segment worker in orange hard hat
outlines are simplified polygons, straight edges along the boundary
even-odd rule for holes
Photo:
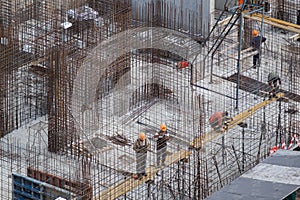
[[[260,55],[260,50],[261,44],[265,42],[266,40],[266,38],[262,36],[259,36],[259,31],[257,30],[253,30],[252,33],[253,37],[251,41],[251,45],[255,51],[258,51],[258,53],[254,55],[253,56],[253,64],[252,68],[256,68],[259,61]]]
[[[167,128],[166,124],[162,124],[161,123],[159,132],[157,132],[154,136],[154,138],[157,142],[156,148],[157,152],[157,162],[156,166],[159,167],[162,164],[164,167],[166,164],[165,162],[166,158],[167,146],[167,142],[169,139],[169,134],[167,132]],[[161,161],[161,164],[160,163]]]
[[[257,37],[259,34],[258,30],[253,30],[252,33],[254,37]]]
[[[227,111],[221,112],[217,111],[219,112],[215,112],[209,119],[209,122],[211,126],[214,130],[218,132],[222,131],[225,121],[229,120],[230,119],[232,118],[228,117],[228,113]]]
[[[244,0],[238,0],[238,8],[241,12],[242,11],[244,4]]]
[[[143,176],[147,176],[145,169],[146,168],[147,152],[148,151],[150,151],[150,143],[146,136],[147,135],[143,132],[140,132],[139,135],[138,139],[135,142],[133,146],[133,150],[136,152],[136,168],[137,176],[134,178],[139,178],[140,180]]]

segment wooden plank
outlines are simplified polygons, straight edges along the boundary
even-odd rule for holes
[[[249,47],[249,48],[242,50],[240,55],[241,57],[240,59],[242,60],[249,57],[254,55],[258,53],[258,50],[253,51],[253,47]],[[237,60],[238,58],[237,59],[238,54],[236,53],[228,56],[229,57]]]
[[[250,57],[256,54],[258,54],[258,50],[254,50],[256,51],[253,51],[249,53],[241,55],[241,60],[245,59],[246,58]]]
[[[232,16],[226,18],[218,22],[219,27],[220,26],[223,26],[229,23],[230,19],[231,19],[231,17],[233,22],[236,18],[237,16],[235,13],[235,15],[232,19]]]
[[[295,40],[296,40],[300,38],[300,34],[296,34],[292,36],[288,39]]]
[[[263,19],[262,20],[262,16],[256,15],[246,15],[243,17],[257,21],[259,21],[273,26],[276,27],[292,32],[300,34],[300,28],[296,25],[291,23],[287,24],[288,23],[283,23],[284,21],[280,20],[273,18],[263,17]],[[282,23],[280,22],[282,21]]]
[[[239,43],[235,43],[229,46],[224,49],[223,49],[217,53],[222,54],[223,54],[223,53],[236,47],[236,45],[237,47]]]
[[[259,91],[269,91],[272,89],[266,82],[264,83],[257,80],[240,74],[239,79],[240,77],[240,81],[239,88],[240,89],[245,91],[259,96],[263,96],[261,92]],[[300,95],[292,92],[286,91],[288,90],[279,89],[278,93],[279,92],[280,92],[284,93],[286,98],[293,101],[300,102]],[[234,74],[228,77],[224,77],[224,79],[230,81],[234,83],[236,83],[237,79],[237,73]]]
[[[273,102],[274,102],[279,99],[284,97],[284,93],[280,93],[282,92],[278,93],[277,93],[275,98],[268,99],[259,103],[252,107],[235,116],[234,116],[232,121],[227,122],[227,127],[226,125],[225,131],[230,129],[239,124],[252,115],[257,111]]]
[[[233,119],[226,122],[224,123],[226,124],[220,132],[217,132],[213,130],[208,132],[197,138],[192,141],[190,145],[191,148],[201,148],[206,144],[224,133],[226,131],[231,129],[242,122],[246,119],[252,115],[258,110],[275,101],[279,99],[284,97],[284,93],[283,93],[279,92],[281,93],[277,93],[275,98],[268,99],[259,103],[252,107],[240,113],[232,118]]]
[[[115,199],[123,195],[148,181],[153,180],[157,172],[166,167],[183,159],[188,158],[191,154],[191,152],[183,149],[182,149],[177,152],[176,152],[171,155],[166,157],[165,166],[161,168],[148,167],[146,168],[147,176],[142,178],[141,180],[136,179],[132,178],[125,179],[117,183],[111,187],[100,193],[100,195],[93,198],[93,200],[110,200]]]
[[[264,18],[264,20],[272,21],[272,22],[280,24],[285,26],[292,27],[298,29],[300,29],[300,25],[292,23],[282,20],[275,18],[269,17],[264,15],[264,16],[258,13],[254,13],[253,16],[261,18]]]

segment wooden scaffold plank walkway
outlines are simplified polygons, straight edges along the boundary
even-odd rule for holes
[[[166,157],[166,166],[159,168],[152,167],[148,167],[146,168],[147,176],[142,178],[141,180],[130,178],[125,179],[115,184],[109,188],[100,193],[100,195],[94,197],[93,200],[112,200],[117,198],[123,195],[148,181],[153,180],[157,172],[170,165],[174,163],[176,163],[187,158],[191,155],[191,152],[183,149],[182,149]]]
[[[275,95],[277,96],[263,101],[244,111],[240,113],[235,116],[230,120],[226,121],[224,126],[222,130],[219,132],[213,131],[213,130],[208,132],[193,140],[190,145],[192,148],[196,148],[196,149],[200,148],[205,144],[211,141],[221,135],[228,130],[243,122],[246,119],[252,115],[257,111],[273,102],[278,101],[276,100],[281,99],[284,97],[284,93],[279,92]]]
[[[161,170],[174,163],[176,163],[189,157],[192,153],[192,152],[182,149],[172,154],[166,158],[166,166],[160,168],[150,167],[146,168],[147,176],[139,180],[132,178],[131,177],[123,180],[115,184],[109,188],[100,193],[100,195],[94,197],[93,200],[110,200],[115,199],[123,195],[148,181],[153,180],[157,172]],[[284,93],[280,92],[276,94],[276,96],[263,101],[244,111],[240,113],[235,116],[230,120],[226,121],[222,131],[218,132],[210,131],[199,137],[194,139],[190,144],[190,148],[194,148],[197,149],[201,148],[205,144],[211,141],[221,135],[228,130],[231,129],[242,122],[249,117],[262,108],[276,101],[284,98]]]

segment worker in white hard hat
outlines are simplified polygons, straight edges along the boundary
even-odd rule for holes
[[[133,146],[133,149],[136,153],[136,175],[138,175],[133,178],[137,178],[140,179],[144,176],[147,176],[145,169],[146,169],[147,151],[150,151],[150,143],[146,136],[147,135],[143,132],[139,132],[139,137],[135,142]]]

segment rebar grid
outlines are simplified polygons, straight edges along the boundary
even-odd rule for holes
[[[1,1],[0,44],[0,133],[3,137],[0,144],[1,180],[0,199],[10,199],[12,195],[11,173],[16,172],[67,190],[84,199],[95,199],[113,188],[106,198],[115,198],[115,194],[120,193],[119,199],[203,199],[254,166],[270,154],[270,147],[296,142],[292,138],[299,133],[299,66],[299,42],[290,38],[295,34],[246,17],[231,27],[219,23],[210,35],[211,26],[217,21],[210,22],[208,1],[195,1],[194,7],[188,7],[188,3],[179,0],[174,4],[169,1],[83,1],[33,1]],[[201,150],[189,149],[190,141],[212,130],[207,119],[216,111],[228,111],[231,117],[269,98],[259,93],[269,89],[266,85],[268,73],[272,71],[277,72],[282,80],[281,90],[290,98],[289,103],[277,101],[262,108],[243,121],[248,127],[236,126],[221,136],[204,145]],[[136,155],[132,147],[140,132],[145,132],[152,146],[147,158],[147,170],[152,170],[157,163],[157,144],[154,137],[162,123],[166,123],[170,139],[167,147],[167,166],[162,168],[152,181],[140,185],[127,192],[113,186],[127,180],[136,172]],[[284,9],[281,1],[271,2],[271,13],[261,13],[296,24],[297,3],[286,3]],[[268,39],[261,49],[260,67],[252,69],[252,52],[243,51],[249,48],[253,29],[257,30]],[[190,151],[192,155],[173,163],[168,158],[183,150]],[[186,68],[180,68],[178,64],[183,61],[190,62]],[[251,7],[259,13],[260,5]],[[290,18],[280,17],[283,11]],[[241,84],[237,83],[237,73],[241,79]],[[231,9],[225,17],[233,15]],[[225,16],[217,12],[216,18]]]

